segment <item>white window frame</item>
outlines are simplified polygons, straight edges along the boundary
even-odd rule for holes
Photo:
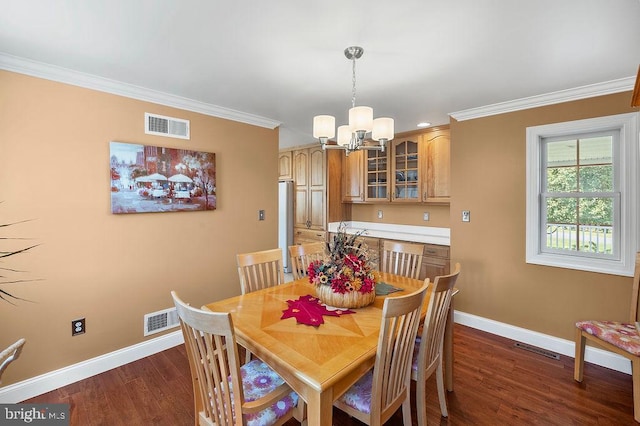
[[[638,125],[640,113],[630,113],[603,117],[530,127],[526,130],[526,179],[526,263],[626,276],[634,276],[635,254],[640,236],[638,232],[638,216],[640,212],[638,190],[640,186],[638,179],[640,166]],[[620,130],[619,146],[614,148],[614,169],[619,179],[618,188],[620,195],[619,221],[614,222],[614,227],[618,227],[620,239],[620,252],[618,258],[586,257],[581,254],[542,252],[542,227],[546,221],[542,218],[541,195],[543,179],[546,179],[543,154],[543,141],[548,138],[563,137],[579,134],[601,132],[611,130]]]

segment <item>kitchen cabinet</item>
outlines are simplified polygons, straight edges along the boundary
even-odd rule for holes
[[[449,128],[445,126],[428,129],[421,133],[415,133],[395,139],[389,143],[388,149],[383,152],[375,150],[364,150],[351,153],[345,160],[342,174],[343,178],[342,201],[346,203],[383,203],[387,202],[400,203],[450,203],[450,135]]]
[[[292,176],[294,183],[294,244],[319,241],[326,241],[328,222],[342,221],[345,216],[345,209],[341,201],[341,177],[343,152],[336,150],[323,150],[321,146],[315,145],[308,147],[300,147],[291,150],[292,168]]]
[[[422,243],[424,246],[421,268],[419,279],[423,280],[428,277],[432,282],[437,276],[448,275],[450,272],[450,247],[448,246],[426,243]],[[384,241],[407,242],[407,241],[381,239],[374,237],[361,235],[356,238],[356,244],[365,244],[369,257],[374,269],[378,269],[380,258],[381,258]],[[332,241],[334,233],[329,233],[329,241]]]
[[[422,182],[423,182],[422,199],[423,202],[441,203],[448,203],[450,199],[450,133],[448,128],[442,129],[443,128],[430,131],[421,135],[420,146],[422,158],[426,159],[426,165],[423,169]]]
[[[391,190],[392,202],[420,202],[422,199],[422,160],[421,153],[419,149],[419,138],[414,136],[407,138],[395,139],[392,141],[390,154],[392,168],[391,173]]]
[[[387,149],[383,152],[378,150],[366,150],[363,156],[365,161],[364,166],[365,185],[364,196],[365,201],[370,202],[384,202],[389,201],[389,176],[388,153]]]
[[[283,151],[279,153],[279,161],[278,165],[279,175],[279,180],[289,180],[293,179],[292,151]]]
[[[318,230],[324,230],[326,221],[325,208],[325,178],[326,174],[325,167],[325,152],[319,146],[310,148],[293,151],[294,193],[294,202],[295,206],[294,219],[294,227]]]
[[[359,202],[364,201],[364,196],[363,181],[364,177],[363,168],[363,159],[366,152],[362,150],[361,150],[346,154],[343,161],[342,176],[342,202]]]

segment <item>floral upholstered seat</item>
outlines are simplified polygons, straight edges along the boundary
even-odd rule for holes
[[[245,402],[250,402],[255,401],[265,396],[274,391],[280,386],[284,384],[284,380],[262,361],[256,359],[240,367],[244,393]],[[298,404],[298,395],[293,391],[269,407],[261,411],[254,413],[249,413],[245,415],[248,426],[259,426],[275,424],[278,420],[289,413]]]
[[[576,323],[576,327],[596,337],[630,353],[637,356],[640,355],[640,335],[636,329],[635,324],[610,321],[580,321]]]
[[[338,399],[343,404],[363,413],[370,414],[371,412],[372,384],[373,386],[373,371],[369,371],[362,377],[345,393]]]
[[[629,321],[625,322],[593,320],[576,322],[575,355],[574,378],[577,382],[582,382],[584,373],[584,359],[587,340],[607,350],[626,358],[631,361],[633,385],[634,413],[634,420],[640,424],[640,335],[638,327],[639,316],[638,303],[640,296],[640,252],[637,252],[635,260],[635,268],[632,286]]]

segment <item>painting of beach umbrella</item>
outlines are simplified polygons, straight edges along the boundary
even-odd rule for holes
[[[183,174],[177,174],[169,177],[168,179],[170,182],[179,183],[192,183],[193,181],[192,179],[187,176]]]
[[[163,175],[158,173],[153,173],[155,174],[148,175],[147,178],[150,181],[164,181],[168,180],[166,176]]]

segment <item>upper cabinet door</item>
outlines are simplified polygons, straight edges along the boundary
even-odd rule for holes
[[[342,202],[360,202],[364,201],[363,180],[363,163],[364,151],[358,151],[352,152],[347,156],[345,155],[343,159],[342,178]]]
[[[422,201],[426,202],[443,203],[448,203],[450,199],[450,132],[448,128],[445,129],[437,129],[422,135],[421,144],[421,150],[423,157],[426,161],[427,167],[423,169],[423,194]]]
[[[279,152],[279,167],[278,165],[279,173],[279,180],[286,180],[293,179],[293,163],[292,165],[293,157],[291,151]]]
[[[404,139],[394,140],[392,144],[391,160],[392,162],[392,202],[420,202],[422,199],[422,190],[421,181],[422,159],[420,158],[418,137]]]
[[[365,183],[366,187],[365,194],[365,201],[372,202],[385,202],[390,200],[389,191],[389,174],[388,149],[383,152],[376,150],[369,150],[365,151]]]

